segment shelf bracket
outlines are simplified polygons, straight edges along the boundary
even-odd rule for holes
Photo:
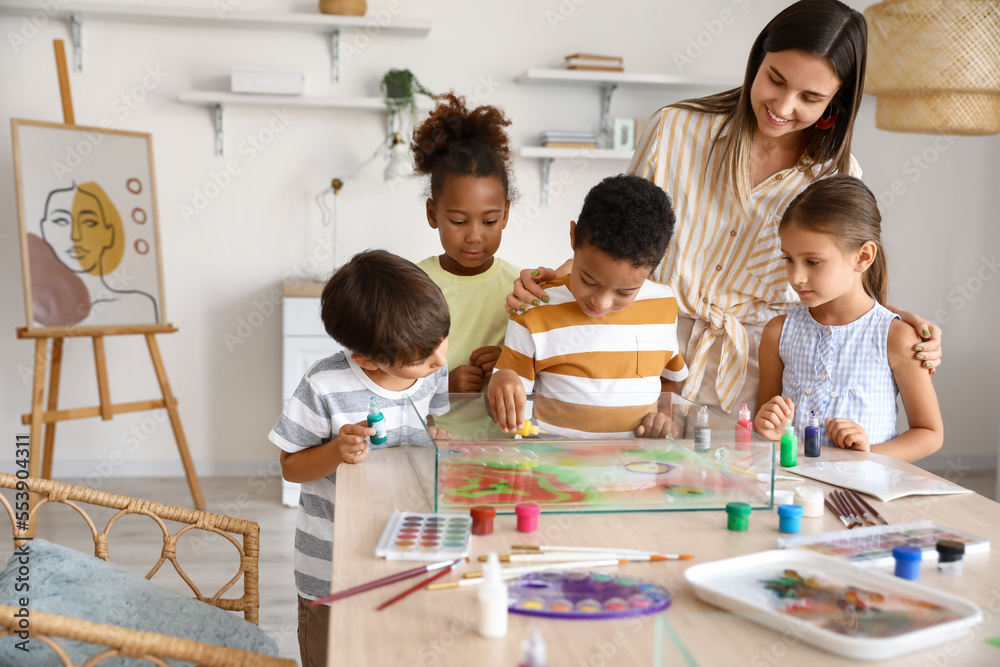
[[[82,72],[82,23],[76,14],[70,14],[69,19],[72,37],[74,58],[74,70],[78,72]]]
[[[600,123],[600,129],[599,146],[606,147],[613,134],[613,130],[610,115],[610,110],[613,94],[619,85],[615,83],[611,83],[604,86],[602,90],[602,97]]]
[[[340,38],[340,29],[335,27],[331,35],[331,81],[334,83],[339,83],[340,57],[340,50],[339,46]]]
[[[224,152],[223,119],[223,104],[214,104],[215,114],[215,156],[222,156]]]
[[[544,158],[542,163],[541,182],[540,205],[547,208],[549,196],[549,182],[551,171],[551,166],[555,158]]]

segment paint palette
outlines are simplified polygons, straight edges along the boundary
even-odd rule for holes
[[[602,619],[632,617],[660,612],[670,605],[671,597],[668,591],[658,584],[609,572],[597,571],[567,570],[563,571],[552,570],[525,574],[509,585],[509,612],[554,618],[581,619]]]
[[[437,561],[468,556],[472,521],[469,515],[450,513],[445,514],[406,512],[395,510],[389,520],[380,538],[375,550],[375,555],[390,560],[420,560]]]

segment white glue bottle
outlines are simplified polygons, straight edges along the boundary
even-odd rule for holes
[[[696,451],[709,451],[711,447],[711,430],[709,422],[709,416],[707,407],[702,406],[696,416],[694,434],[694,446]]]
[[[483,578],[478,590],[479,612],[479,632],[481,636],[493,638],[506,636],[508,623],[508,588],[502,577],[501,567],[496,553],[491,551],[483,568]]]

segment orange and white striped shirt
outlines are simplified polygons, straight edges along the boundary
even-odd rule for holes
[[[628,171],[661,186],[672,197],[676,220],[675,231],[664,260],[653,274],[676,294],[680,314],[708,323],[699,339],[692,338],[685,353],[691,372],[683,388],[683,396],[693,400],[701,386],[712,345],[717,337],[724,337],[715,386],[723,408],[730,412],[746,378],[748,347],[747,333],[743,325],[762,325],[799,301],[787,281],[778,232],[781,215],[793,198],[815,180],[824,165],[798,166],[775,173],[751,190],[748,211],[743,211],[723,183],[712,187],[712,173],[718,173],[721,150],[712,151],[713,140],[725,116],[674,108],[662,108],[654,114],[638,144]],[[861,177],[861,169],[852,154],[850,175]]]
[[[533,418],[542,430],[570,437],[592,437],[596,432],[608,437],[628,437],[647,413],[656,411],[661,388],[660,378],[680,381],[689,374],[678,348],[676,333],[677,302],[668,287],[648,280],[643,283],[632,305],[594,319],[583,312],[569,288],[569,275],[544,284],[549,302],[510,317],[502,352],[495,369],[512,369],[521,379],[527,393],[534,392]]]

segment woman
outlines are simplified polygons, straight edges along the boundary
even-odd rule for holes
[[[843,172],[860,177],[861,171],[849,148],[864,85],[867,33],[863,15],[835,0],[801,0],[780,13],[762,30],[751,50],[742,88],[667,106],[652,116],[628,170],[661,186],[672,196],[677,219],[675,236],[653,278],[670,286],[679,300],[678,340],[691,372],[682,389],[685,398],[735,415],[745,403],[753,409],[757,401],[757,348],[764,324],[798,301],[786,280],[777,230],[781,214],[790,201],[813,181]],[[915,360],[933,373],[940,360],[940,330],[922,317],[896,310],[924,341],[914,349]],[[541,267],[535,275],[523,271],[506,306],[517,309],[545,294],[537,284],[558,274]]]

